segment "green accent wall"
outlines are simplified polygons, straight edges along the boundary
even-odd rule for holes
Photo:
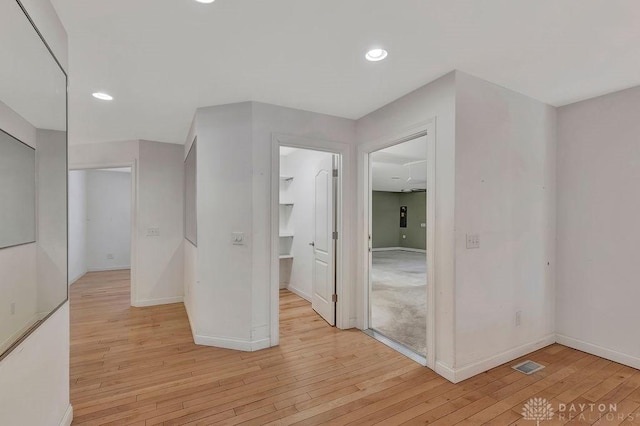
[[[426,192],[407,193],[378,191],[372,191],[372,248],[403,247],[421,249],[426,249],[426,228],[422,228],[421,224],[426,222]],[[408,207],[407,217],[407,228],[400,228],[400,208],[403,204]],[[402,238],[403,234],[407,238]]]
[[[372,248],[395,247],[399,247],[400,243],[399,226],[400,193],[379,191],[373,191],[372,196]]]
[[[421,224],[426,224],[426,192],[416,192],[412,193],[400,193],[400,205],[407,205],[407,228],[399,228],[399,217],[398,223],[400,247],[404,247],[418,249],[426,249],[426,228],[421,227]],[[407,238],[402,238],[403,234]]]

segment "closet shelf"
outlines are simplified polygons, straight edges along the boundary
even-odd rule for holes
[[[292,202],[280,202],[280,206],[291,206],[291,207],[295,204]]]
[[[291,176],[280,176],[280,179],[284,181],[291,181],[295,178]]]
[[[281,238],[293,238],[294,236],[294,234],[292,233],[282,233],[278,236]]]
[[[293,259],[294,256],[289,254],[283,254],[279,256],[279,259]]]

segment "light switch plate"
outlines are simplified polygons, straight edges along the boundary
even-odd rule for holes
[[[244,237],[244,233],[242,232],[233,232],[232,235],[232,241],[233,245],[244,245],[245,243]]]
[[[146,235],[150,237],[160,236],[160,231],[159,227],[149,227],[148,229],[147,227]]]
[[[466,234],[466,248],[469,249],[476,249],[480,248],[480,241],[479,234]]]

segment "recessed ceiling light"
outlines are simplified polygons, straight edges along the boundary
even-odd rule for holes
[[[100,92],[96,92],[91,95],[97,99],[109,101],[113,100],[113,97],[111,95],[104,93]]]
[[[365,56],[366,59],[370,61],[380,61],[384,59],[388,56],[388,52],[385,50],[380,48],[376,48],[368,51]]]
[[[207,4],[212,3],[216,0],[194,0],[200,3]]]

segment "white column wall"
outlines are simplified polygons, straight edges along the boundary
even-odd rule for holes
[[[314,139],[350,143],[355,139],[354,121],[350,120],[254,102],[247,102],[199,109],[185,148],[185,156],[195,136],[198,140],[197,184],[198,204],[198,247],[185,246],[185,288],[188,310],[197,343],[246,350],[254,350],[270,346],[271,206],[271,151],[273,134],[284,134]],[[355,197],[347,197],[345,229],[354,232],[352,225],[355,221]],[[232,245],[231,232],[244,232],[245,245]],[[353,251],[350,244],[346,251],[348,265],[345,280],[350,283],[355,273],[350,267],[349,257]],[[355,181],[347,180],[348,191],[354,191]],[[344,166],[353,173],[354,162]],[[345,236],[351,245],[356,240],[351,237]]]
[[[455,241],[455,267],[456,347],[455,368],[458,378],[466,378],[554,342],[555,258],[555,196],[556,109],[541,102],[464,73],[456,72]],[[466,249],[466,234],[479,234],[480,249]],[[520,325],[516,324],[516,312],[520,313]]]

